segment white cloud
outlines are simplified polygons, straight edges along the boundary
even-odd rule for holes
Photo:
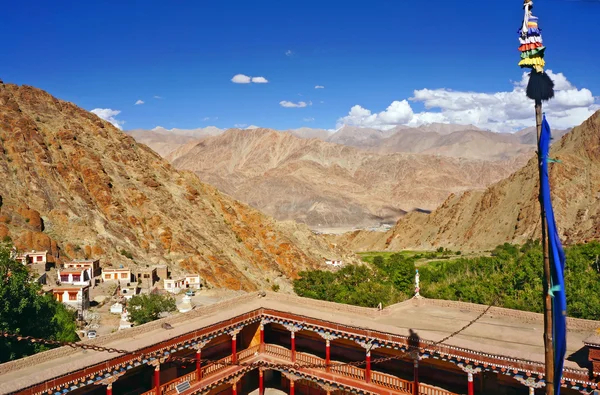
[[[309,118],[303,118],[303,121],[306,122],[311,122],[315,121],[315,118],[311,117],[307,117]]]
[[[247,127],[245,126],[249,126],[246,124],[234,124],[235,129],[236,128],[240,128],[241,129]]]
[[[118,119],[117,121],[116,116],[122,112],[118,110],[106,109],[96,108],[90,111],[95,114],[102,119],[109,122],[119,129],[122,129],[122,125],[126,122]]]
[[[269,81],[265,78],[261,76],[257,77],[252,77],[252,82],[255,83],[268,83]]]
[[[160,96],[156,95],[152,97],[155,99],[162,99],[162,97]]]
[[[324,89],[325,87],[321,85],[317,85],[316,84],[315,89]]]
[[[286,56],[290,57],[294,55],[294,52],[291,50],[287,50],[285,53]]]
[[[203,121],[207,121],[211,119],[210,117],[205,117],[204,116]]]
[[[408,100],[422,103],[427,111],[415,113],[407,100],[395,101],[384,111],[375,114],[359,105],[353,106],[347,115],[339,119],[337,123],[338,128],[344,124],[386,129],[399,125],[417,126],[429,123],[471,124],[481,128],[502,132],[512,132],[535,124],[533,102],[526,97],[525,90],[529,78],[528,73],[523,73],[521,80],[513,83],[512,91],[489,93],[462,91],[454,91],[446,89],[425,89],[415,90],[412,97]],[[600,108],[590,90],[585,88],[579,89],[572,85],[562,73],[554,73],[550,70],[546,71],[555,82],[555,97],[543,106],[553,128],[562,129],[578,125]]]
[[[247,76],[243,74],[237,74],[230,80],[234,83],[243,84],[247,84],[251,82],[251,77]]]
[[[307,102],[301,101],[296,103],[288,101],[282,101],[279,103],[282,107],[289,108],[303,108],[308,106],[308,105],[312,105],[312,102],[309,102],[309,104],[305,103]]]
[[[244,84],[257,83],[262,84],[267,83],[269,82],[266,78],[261,76],[257,77],[252,77],[242,74],[237,74],[230,80],[234,83],[239,84]]]
[[[140,99],[141,100],[137,100],[135,103],[135,105],[141,105],[145,103],[144,101]]]

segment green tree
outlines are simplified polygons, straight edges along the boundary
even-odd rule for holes
[[[401,254],[394,254],[389,258],[388,267],[389,273],[392,283],[397,290],[406,294],[411,294],[414,285],[415,267],[414,258],[405,256]]]
[[[76,333],[75,313],[49,295],[43,293],[39,284],[34,281],[26,266],[13,260],[10,255],[10,249],[3,245],[0,249],[0,330],[8,332],[52,340],[65,341],[75,341],[79,339]],[[50,347],[42,344],[19,341],[15,339],[1,337],[0,342],[0,363],[19,358],[49,349]]]
[[[129,310],[130,318],[135,324],[140,325],[153,321],[159,318],[161,313],[166,312],[171,312],[176,310],[176,306],[175,299],[169,295],[164,296],[159,294],[151,294],[149,295],[137,295],[131,298],[129,302]]]

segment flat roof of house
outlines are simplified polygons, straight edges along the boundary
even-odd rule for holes
[[[59,273],[62,274],[81,274],[81,273],[83,270],[83,268],[70,268],[66,269],[59,269]]]
[[[51,286],[52,291],[57,290],[78,290],[91,287],[88,285],[77,285],[66,284],[66,285]]]
[[[267,292],[263,298],[256,292],[229,299],[213,305],[199,307],[191,312],[180,314],[95,339],[83,341],[85,343],[135,351],[234,317],[263,308],[306,317],[332,323],[403,336],[409,336],[409,330],[414,330],[422,340],[438,341],[465,326],[485,310],[486,306],[465,303],[424,299],[413,299],[379,310],[319,301],[284,294]],[[485,316],[463,332],[447,340],[444,344],[484,353],[543,363],[544,359],[543,330],[543,315],[493,307]],[[0,365],[0,393],[12,392],[113,358],[116,355],[63,347]],[[600,321],[568,319],[567,357],[581,349],[585,340],[600,326]],[[567,359],[565,367],[587,372],[585,368]],[[166,330],[160,326],[165,322],[171,323],[172,329]]]
[[[102,268],[102,271],[105,272],[123,271],[131,271],[131,269],[129,268]]]
[[[65,264],[74,263],[94,263],[99,261],[99,259],[75,259],[77,260],[72,260],[65,263]]]

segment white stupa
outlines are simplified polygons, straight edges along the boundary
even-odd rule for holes
[[[191,301],[191,297],[187,295],[185,295],[182,300],[178,307],[179,312],[184,313],[191,311],[193,308],[192,302]]]

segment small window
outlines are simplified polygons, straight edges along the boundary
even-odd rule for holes
[[[43,261],[43,257],[42,256],[38,256],[37,259],[38,262]]]
[[[76,301],[77,299],[77,293],[75,293],[69,292],[69,300],[72,301]]]
[[[122,279],[126,279],[127,277],[127,273],[121,273],[121,277]]]

